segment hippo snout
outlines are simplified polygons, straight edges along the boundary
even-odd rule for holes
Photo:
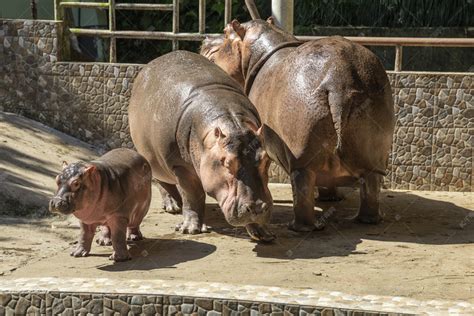
[[[49,202],[49,211],[53,213],[57,213],[68,214],[73,212],[73,209],[71,203],[67,200],[60,197],[54,196]]]
[[[228,223],[234,226],[244,226],[250,223],[267,223],[271,215],[272,203],[263,201],[259,199],[260,200],[255,201],[242,203],[238,203],[233,212],[224,208],[223,209],[224,214]]]

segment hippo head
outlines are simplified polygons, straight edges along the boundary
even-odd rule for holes
[[[200,54],[216,64],[229,74],[235,80],[244,86],[247,73],[252,66],[270,49],[280,43],[297,40],[294,36],[275,26],[271,17],[267,21],[259,20],[254,20],[241,24],[235,19],[225,27],[223,35],[219,37],[207,38],[202,43]]]
[[[51,199],[49,203],[49,211],[55,213],[70,214],[78,210],[82,209],[87,198],[87,188],[90,187],[92,177],[97,175],[97,171],[95,166],[79,162],[68,164],[64,160],[63,165],[63,170],[56,178],[57,189],[56,193]]]
[[[256,131],[250,130],[235,132],[222,131],[219,127],[216,127],[206,135],[204,142],[205,149],[201,157],[200,170],[201,180],[205,191],[210,195],[216,198],[228,223],[234,226],[244,226],[251,223],[264,224],[268,222],[270,218],[273,204],[271,195],[268,189],[268,170],[270,163],[268,156],[263,148],[260,134],[261,130]]]

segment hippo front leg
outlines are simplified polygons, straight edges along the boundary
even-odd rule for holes
[[[206,195],[199,178],[193,173],[182,167],[175,169],[175,173],[178,179],[178,188],[182,197],[183,202],[182,211],[184,221],[176,226],[176,231],[179,231],[184,234],[196,234],[209,231],[204,223],[205,203],[205,199]]]
[[[77,246],[71,251],[70,255],[76,257],[83,257],[88,256],[90,252],[93,239],[97,225],[94,224],[90,225],[80,222],[80,235],[79,237]]]
[[[117,262],[130,260],[131,259],[130,255],[128,251],[126,240],[127,236],[127,231],[128,219],[124,217],[114,216],[109,219],[107,223],[110,228],[112,241],[113,250],[114,250],[113,254],[108,258]]]
[[[383,220],[383,215],[380,209],[379,200],[379,195],[381,186],[382,178],[381,174],[371,173],[360,179],[361,186],[360,187],[360,205],[359,212],[355,219],[359,222],[364,223],[372,224],[376,224]]]
[[[301,232],[307,232],[316,229],[315,223],[314,202],[314,195],[315,173],[307,169],[297,169],[292,171],[290,175],[292,187],[294,211],[295,218],[289,225],[290,230]]]

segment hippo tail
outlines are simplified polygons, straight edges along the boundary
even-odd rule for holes
[[[348,91],[341,92],[335,91],[328,91],[328,103],[336,134],[337,140],[335,151],[336,153],[340,153],[342,150],[342,138],[344,131],[344,127],[346,126],[352,111],[357,107],[364,102],[363,99],[367,99],[366,94],[360,91],[356,90],[352,90]]]

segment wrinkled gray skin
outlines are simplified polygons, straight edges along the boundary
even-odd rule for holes
[[[129,120],[131,136],[137,150],[150,162],[154,177],[158,179],[163,188],[178,201],[182,197],[183,221],[176,229],[183,233],[195,234],[208,231],[204,221],[205,199],[206,193],[217,200],[228,223],[234,226],[245,226],[252,239],[263,241],[271,241],[275,237],[264,227],[271,217],[272,199],[267,186],[269,159],[262,146],[259,128],[261,124],[257,112],[237,83],[218,67],[200,55],[183,51],[178,51],[161,56],[144,67],[140,72],[134,82],[129,108]]]
[[[295,217],[289,228],[296,231],[309,231],[315,228],[314,197],[314,186],[327,187],[330,195],[335,187],[360,183],[360,207],[356,220],[365,223],[378,223],[382,218],[379,205],[379,193],[383,176],[386,169],[393,135],[395,118],[391,90],[385,70],[376,56],[364,47],[340,37],[333,37],[282,47],[282,43],[295,42],[296,38],[273,25],[270,21],[255,20],[242,24],[235,20],[227,26],[223,37],[204,41],[201,53],[222,68],[244,87],[250,99],[256,107],[264,124],[265,147],[273,161],[277,162],[291,177]]]
[[[79,162],[68,164],[64,161],[62,173],[55,178],[58,188],[56,193],[49,203],[50,212],[65,214],[74,214],[80,221],[81,232],[77,245],[70,254],[75,257],[84,257],[90,253],[92,241],[97,227],[100,225],[101,233],[96,242],[100,245],[112,245],[114,250],[109,259],[116,261],[123,261],[131,259],[126,244],[127,239],[134,241],[143,239],[139,226],[149,209],[151,198],[151,183],[152,175],[149,163],[140,155],[133,150],[125,149],[115,149],[97,159],[87,163]]]

